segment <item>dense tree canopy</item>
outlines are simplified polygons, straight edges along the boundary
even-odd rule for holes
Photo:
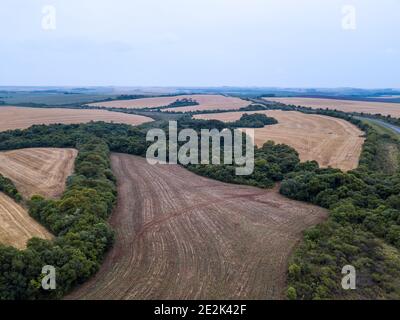
[[[13,182],[9,179],[5,177],[0,174],[0,192],[2,192],[4,193],[15,200],[15,201],[19,202],[22,200],[22,196],[21,195],[18,191]]]

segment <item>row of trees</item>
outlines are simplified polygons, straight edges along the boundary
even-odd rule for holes
[[[60,298],[77,284],[85,281],[97,271],[105,253],[112,244],[114,235],[106,220],[110,214],[116,200],[115,180],[110,169],[109,150],[106,141],[88,134],[78,137],[71,134],[63,138],[52,146],[67,145],[75,147],[79,150],[75,165],[75,174],[68,179],[66,191],[60,200],[47,200],[39,196],[33,196],[28,203],[29,214],[50,230],[57,237],[52,241],[35,238],[30,239],[27,245],[27,249],[21,251],[11,247],[0,245],[0,299],[39,299]],[[39,128],[30,129],[26,132],[17,131],[4,133],[2,138],[8,135],[8,139],[1,139],[3,145],[8,142],[7,147],[22,145],[27,146],[37,146],[39,141],[48,146],[52,144],[60,133],[58,128],[46,128],[47,133],[54,130],[53,134],[32,136],[32,141],[28,138],[32,132]],[[46,264],[56,267],[56,290],[42,290],[41,281],[43,276],[42,269]]]
[[[264,114],[248,114],[246,113],[241,116],[240,120],[238,120],[234,122],[227,123],[227,126],[230,127],[252,128],[263,128],[264,126],[271,125],[279,123],[278,122],[275,118],[269,117]]]
[[[358,169],[345,173],[335,169],[320,169],[316,166],[310,166],[305,170],[289,173],[281,184],[280,192],[291,198],[314,203],[330,210],[328,221],[307,231],[303,242],[296,251],[289,268],[289,282],[288,297],[294,299],[356,298],[361,299],[392,298],[398,299],[400,295],[400,254],[398,250],[400,246],[400,172],[388,173],[382,160],[383,145],[388,144],[394,147],[398,158],[400,154],[400,142],[387,135],[380,135],[369,126],[361,125],[367,134]],[[353,265],[357,271],[357,290],[346,291],[341,287],[342,269],[346,265]]]
[[[154,108],[159,110],[169,108],[175,108],[189,106],[194,106],[199,105],[199,102],[191,98],[181,98],[183,99],[178,99],[170,104],[166,106]]]
[[[2,192],[4,193],[18,202],[22,201],[22,197],[20,193],[18,191],[16,187],[13,182],[9,179],[5,177],[0,174],[0,192]]]
[[[252,175],[239,176],[235,174],[236,164],[206,165],[201,164],[197,165],[191,165],[187,166],[188,169],[198,174],[221,181],[229,183],[242,184],[265,188],[270,188],[274,186],[275,182],[282,180],[286,174],[296,169],[300,164],[299,156],[296,150],[286,145],[279,144],[269,141],[260,148],[255,147],[254,160],[254,171]]]

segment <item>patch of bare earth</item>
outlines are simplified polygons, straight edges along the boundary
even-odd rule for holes
[[[21,194],[26,198],[30,198],[31,196],[37,194],[49,198],[55,198],[61,195],[64,190],[67,177],[71,175],[73,171],[75,159],[77,155],[77,150],[73,149],[37,148],[24,149],[2,152],[0,152],[0,174],[12,180]]]
[[[400,103],[386,103],[376,102],[360,101],[346,100],[330,99],[308,98],[265,98],[265,100],[272,101],[280,102],[285,104],[308,107],[315,109],[321,108],[326,109],[333,109],[345,112],[361,112],[375,114],[390,115],[394,117],[400,117]]]
[[[321,167],[329,167],[338,168],[346,171],[354,169],[358,167],[359,159],[364,141],[363,132],[354,125],[344,120],[326,116],[305,114],[300,112],[272,110],[268,111],[246,112],[247,114],[256,113],[263,113],[278,120],[278,124],[255,129],[255,143],[259,146],[270,140],[275,142],[289,145],[296,149],[302,161],[313,160],[317,161]],[[214,119],[222,121],[237,121],[245,112],[227,112],[228,113],[208,114],[195,115],[194,118],[199,119]]]
[[[288,259],[292,250],[301,238],[303,230],[324,220],[328,214],[325,210],[315,206],[287,199],[274,190],[266,190],[250,187],[226,184],[198,176],[177,165],[149,165],[144,158],[129,155],[112,154],[112,166],[118,181],[118,205],[110,221],[116,232],[116,241],[97,275],[72,293],[67,299],[280,299],[284,297]]]
[[[114,112],[103,110],[70,109],[58,108],[34,108],[10,107],[0,106],[0,131],[3,131],[19,129],[25,129],[33,125],[45,125],[62,123],[63,124],[72,124],[87,123],[91,121],[99,121],[129,124],[132,125],[137,125],[148,122],[153,121],[153,119],[144,116]]]
[[[91,106],[99,106],[115,108],[133,108],[137,109],[144,108],[151,108],[166,106],[174,102],[178,99],[191,99],[195,100],[200,104],[195,106],[181,107],[166,109],[163,111],[173,111],[186,112],[200,110],[215,110],[222,109],[220,110],[238,109],[245,107],[251,104],[250,102],[238,98],[219,95],[183,95],[179,96],[174,96],[150,98],[127,100],[121,100],[88,104]]]
[[[42,226],[32,218],[31,218],[26,210],[12,199],[0,191],[0,243],[3,244],[13,246],[19,249],[25,249],[28,240],[33,237],[37,237],[45,239],[51,239],[52,235]]]

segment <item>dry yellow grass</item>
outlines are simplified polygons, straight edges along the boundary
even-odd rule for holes
[[[355,169],[358,165],[362,147],[364,141],[363,132],[353,125],[345,120],[319,115],[309,115],[299,112],[274,110],[272,111],[246,112],[249,113],[264,113],[278,120],[278,124],[255,129],[255,141],[258,146],[262,145],[269,140],[289,145],[297,150],[302,161],[313,160],[317,161],[321,167],[332,167],[341,169],[345,171]],[[222,121],[234,121],[239,119],[244,112],[228,112],[230,113],[208,114],[196,115],[195,119],[214,119]]]
[[[19,249],[24,249],[28,240],[33,237],[37,237],[45,239],[51,239],[52,235],[43,227],[32,218],[29,215],[26,210],[12,199],[0,192],[0,243],[3,244],[13,246]]]
[[[349,112],[361,112],[375,114],[390,115],[394,117],[400,117],[400,103],[386,103],[372,102],[358,101],[342,100],[330,99],[308,98],[265,98],[265,100],[271,101],[275,101],[280,102],[286,104],[292,104],[297,106],[301,106],[310,107],[314,109],[321,108],[335,109],[340,111]]]
[[[180,111],[185,112],[199,110],[213,110],[220,109],[222,110],[239,109],[247,106],[252,103],[241,99],[233,97],[228,97],[220,95],[183,95],[179,96],[163,97],[124,100],[113,101],[88,104],[91,106],[99,106],[115,108],[136,108],[134,109],[142,108],[166,106],[174,102],[178,99],[190,98],[195,100],[200,104],[196,106],[182,107],[167,109],[165,111]]]
[[[24,149],[4,152],[0,152],[0,174],[12,180],[21,194],[26,198],[30,198],[31,196],[36,194],[41,195],[47,198],[54,198],[60,196],[64,190],[67,177],[72,174],[74,166],[74,161],[77,155],[77,150],[73,149],[34,148],[30,149]]]
[[[134,125],[138,125],[147,122],[153,121],[153,119],[144,116],[125,114],[116,112],[112,112],[104,110],[67,109],[59,108],[31,108],[0,106],[0,131],[19,129],[24,129],[34,125],[46,124],[45,125],[58,123],[69,124],[86,123],[92,121],[101,121],[119,123],[124,123]]]

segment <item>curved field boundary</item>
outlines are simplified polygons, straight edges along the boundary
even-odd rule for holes
[[[19,249],[24,249],[28,240],[33,237],[37,237],[45,239],[51,239],[52,235],[42,226],[32,218],[31,218],[26,210],[12,199],[0,191],[0,243],[3,244],[13,246]]]
[[[255,143],[260,146],[269,140],[289,145],[297,150],[302,161],[313,160],[317,161],[321,167],[332,167],[341,169],[345,171],[351,170],[357,168],[363,145],[365,139],[362,137],[364,133],[354,125],[349,122],[342,119],[320,115],[314,115],[293,111],[267,110],[269,111],[245,112],[232,112],[213,114],[203,114],[194,116],[195,119],[214,119],[222,121],[234,121],[239,120],[244,113],[263,113],[278,120],[278,124],[255,129]]]
[[[185,112],[203,110],[216,110],[220,109],[222,110],[239,109],[243,107],[246,107],[252,103],[239,98],[222,96],[223,95],[182,95],[180,96],[174,96],[150,98],[127,100],[120,100],[88,104],[90,106],[116,108],[132,108],[136,109],[145,108],[153,108],[166,106],[174,102],[178,99],[190,98],[197,101],[200,105],[183,107],[178,107],[162,110],[165,111],[176,111]]]
[[[0,174],[12,180],[16,186],[18,190],[26,199],[36,194],[48,198],[55,198],[61,195],[65,188],[65,184],[67,177],[73,173],[74,164],[77,154],[77,150],[73,149],[41,148],[29,148],[4,152],[0,152]]]
[[[294,97],[292,98],[264,98],[265,100],[270,101],[278,102],[286,104],[313,108],[314,109],[322,108],[323,109],[335,109],[339,111],[348,112],[362,112],[371,114],[375,114],[390,115],[399,119],[400,115],[400,103],[376,102],[362,101],[331,99],[309,98],[298,98]]]
[[[19,129],[25,129],[33,125],[38,125],[45,124],[45,125],[62,123],[63,124],[72,124],[87,123],[91,121],[99,121],[121,123],[133,125],[137,125],[153,121],[151,118],[139,115],[127,114],[102,110],[75,109],[57,108],[38,108],[10,107],[0,106],[0,131],[3,131]]]
[[[300,239],[303,230],[324,220],[327,216],[326,210],[315,206],[287,199],[274,190],[264,190],[252,187],[226,184],[198,176],[177,165],[149,165],[144,158],[129,155],[112,154],[112,166],[118,181],[118,204],[110,222],[116,232],[116,241],[97,275],[66,298],[71,299],[279,299],[284,297],[288,259],[293,248]]]

